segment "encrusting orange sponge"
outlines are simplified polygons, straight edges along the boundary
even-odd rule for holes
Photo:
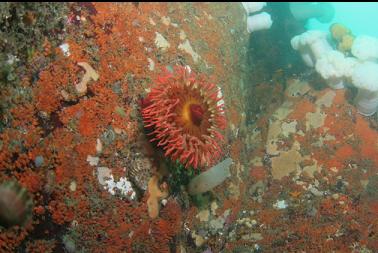
[[[157,175],[153,175],[155,176],[152,176],[148,183],[148,190],[149,196],[147,201],[148,211],[150,218],[154,218],[158,217],[159,213],[159,201],[162,199],[167,197],[169,195],[166,183],[163,183],[162,188],[164,189],[160,189],[159,184],[159,176]]]

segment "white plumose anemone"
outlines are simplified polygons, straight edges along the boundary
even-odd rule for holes
[[[249,16],[247,19],[247,29],[249,33],[250,33],[261,30],[266,30],[270,28],[273,22],[272,21],[270,14],[267,13],[267,12],[263,12],[252,16]]]
[[[353,42],[351,50],[351,53],[356,57],[361,60],[366,61],[374,61],[378,59],[378,39],[370,36],[362,35],[363,36],[358,36]]]
[[[320,58],[316,63],[315,68],[318,73],[324,78],[329,86],[334,89],[340,89],[344,88],[344,84],[343,80],[344,74],[345,56],[340,52],[335,50],[331,50],[324,55],[324,57]]]
[[[324,56],[317,61],[315,67],[316,71],[324,78],[329,86],[334,89],[340,89],[344,88],[345,82],[350,82],[354,68],[358,63],[358,59],[351,57],[345,57],[344,54],[339,51],[335,50],[330,50],[332,51],[327,52]]]
[[[306,65],[310,67],[315,67],[316,61],[322,57],[328,52],[332,50],[332,48],[327,39],[327,33],[322,31],[315,30],[311,30],[296,36],[292,38],[291,43],[293,49],[299,51]]]
[[[378,103],[378,64],[374,62],[367,61],[356,65],[353,71],[352,76],[352,81],[354,85],[358,88],[358,93],[354,101],[358,110],[362,115],[369,116],[373,115],[377,111]]]
[[[242,2],[242,4],[244,8],[246,11],[247,15],[260,11],[262,8],[266,6],[266,2]]]

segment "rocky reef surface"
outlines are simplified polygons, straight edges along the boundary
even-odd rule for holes
[[[14,208],[26,206],[13,221],[0,223],[0,252],[7,252],[246,252],[378,252],[378,129],[376,116],[366,117],[359,115],[351,102],[356,90],[332,90],[316,75],[286,61],[280,62],[273,60],[281,57],[282,43],[268,31],[249,35],[245,26],[246,15],[241,3],[134,3],[72,3],[56,6],[20,4],[20,9],[7,5],[9,12],[0,13],[0,22],[7,23],[7,30],[2,30],[3,38],[17,32],[20,25],[29,32],[22,51],[11,49],[1,56],[2,74],[0,96],[1,119],[0,128],[0,191],[18,197]],[[222,160],[227,157],[232,159],[227,179],[210,191],[192,196],[185,187],[200,171],[169,160],[161,150],[149,141],[149,131],[145,127],[141,111],[147,102],[143,100],[151,91],[153,84],[167,72],[173,72],[176,66],[186,66],[220,88],[226,122],[222,137]],[[194,123],[207,115],[196,107]],[[1,209],[0,221],[8,220],[7,210]],[[2,195],[0,208],[13,198]],[[29,29],[41,29],[37,35]],[[10,188],[16,180],[20,186]],[[50,20],[48,27],[39,25]]]

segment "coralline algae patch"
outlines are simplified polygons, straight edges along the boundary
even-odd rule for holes
[[[245,132],[241,127],[233,130],[238,137],[232,146],[232,153],[240,153],[242,157],[248,156],[249,162],[242,164],[236,162],[231,168],[233,177],[223,185],[222,189],[216,188],[217,199],[203,209],[197,211],[192,226],[192,237],[197,247],[218,252],[223,244],[226,252],[259,252],[260,250],[270,252],[351,252],[360,251],[373,252],[377,250],[376,223],[377,190],[372,190],[377,181],[377,168],[376,159],[378,152],[376,148],[377,132],[372,129],[367,118],[361,117],[347,100],[345,91],[326,89],[316,91],[306,81],[288,80],[284,102],[271,113],[268,119],[262,118],[260,123]],[[254,145],[238,141],[239,138],[253,141]],[[371,145],[366,147],[363,142]]]
[[[358,114],[353,105],[348,102],[345,90],[322,89],[316,92],[307,81],[288,80],[283,103],[268,115],[268,119],[262,118],[253,129],[233,128],[236,138],[231,147],[231,154],[239,154],[249,160],[246,164],[237,162],[231,167],[232,178],[223,185],[222,189],[216,188],[217,200],[197,212],[192,227],[192,237],[197,247],[218,252],[222,244],[227,252],[259,252],[259,250],[270,252],[349,252],[362,251],[373,252],[377,249],[376,222],[377,190],[372,190],[377,181],[378,134],[370,125],[368,119]],[[248,140],[255,144],[247,144]]]
[[[377,250],[376,224],[377,214],[370,211],[375,210],[377,193],[368,189],[376,182],[378,149],[378,132],[372,129],[367,118],[358,114],[353,106],[346,99],[346,90],[324,89],[316,92],[305,82],[297,80],[289,80],[285,100],[281,106],[275,110],[270,118],[264,146],[265,155],[261,157],[261,150],[252,152],[250,175],[252,182],[247,183],[248,195],[244,196],[253,202],[242,205],[241,209],[245,214],[244,219],[257,224],[250,226],[248,222],[234,229],[239,236],[245,234],[238,240],[236,235],[235,242],[247,240],[249,247],[258,246],[263,249],[284,252],[304,251],[309,252],[329,252],[333,251],[348,252],[355,250],[366,250],[371,253]],[[230,243],[234,249],[241,246],[237,243]],[[247,226],[252,228],[246,232]]]
[[[45,52],[35,54],[34,62],[46,62],[33,67],[38,68],[37,75],[25,75],[22,84],[23,96],[15,97],[11,115],[0,135],[0,180],[5,181],[15,177],[30,193],[34,201],[33,220],[23,227],[14,227],[0,232],[0,251],[7,252],[27,248],[29,252],[75,252],[80,251],[103,252],[169,252],[174,237],[183,231],[183,211],[175,198],[155,193],[155,201],[148,193],[139,195],[131,187],[131,178],[137,178],[131,170],[151,174],[156,170],[152,155],[146,152],[146,144],[138,138],[143,132],[139,109],[140,99],[163,68],[170,70],[175,65],[189,65],[194,71],[203,73],[221,88],[226,103],[241,108],[242,103],[236,64],[241,58],[238,45],[245,45],[247,37],[241,19],[242,7],[234,4],[215,5],[200,3],[159,3],[98,3],[76,4],[69,4],[71,9],[66,26],[67,37],[61,47],[53,48],[46,46]],[[161,207],[155,219],[150,218],[148,201],[159,202],[166,197],[165,206]],[[236,18],[225,20],[224,12]],[[187,212],[189,219],[194,207]],[[142,187],[147,183],[139,182]]]
[[[367,161],[373,165],[378,167],[377,158],[377,146],[378,136],[377,132],[370,128],[368,121],[356,113],[352,106],[348,104],[345,98],[345,90],[337,90],[337,91],[327,89],[320,92],[307,91],[305,96],[294,98],[290,97],[282,106],[275,111],[270,120],[269,128],[267,136],[266,149],[267,154],[271,156],[272,174],[274,179],[280,179],[285,176],[289,176],[290,172],[295,172],[300,173],[304,172],[313,177],[315,172],[319,172],[323,169],[337,173],[341,169],[345,168],[352,163],[357,163],[362,164]],[[298,81],[293,81],[290,86],[294,85]],[[307,84],[302,84],[304,88]],[[301,167],[301,163],[306,164]]]

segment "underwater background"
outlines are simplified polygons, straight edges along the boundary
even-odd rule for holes
[[[302,252],[378,252],[378,56],[377,3],[278,3],[254,2],[232,3],[17,3],[3,2],[0,8],[0,252],[124,252],[215,253]]]
[[[341,23],[345,25],[353,31],[357,35],[367,35],[371,36],[378,37],[378,30],[374,25],[370,25],[378,22],[378,18],[376,14],[378,13],[378,3],[372,2],[331,2],[335,9],[335,14],[333,18],[328,22],[324,23],[319,22],[316,18],[310,18],[307,22],[306,29],[311,30],[323,30],[327,31],[330,25],[334,23]]]

